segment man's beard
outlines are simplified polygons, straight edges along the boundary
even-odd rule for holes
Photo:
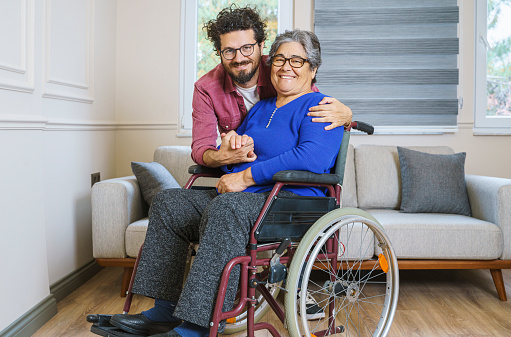
[[[235,83],[242,85],[243,85],[250,81],[253,77],[259,68],[260,60],[259,61],[257,65],[255,65],[254,61],[250,60],[248,60],[241,62],[237,62],[226,65],[223,62],[223,66],[226,71]],[[245,71],[247,70],[240,71],[238,75],[236,75],[231,71],[231,67],[242,66],[248,64],[252,64],[250,63],[254,64],[254,65],[253,69],[249,72]]]

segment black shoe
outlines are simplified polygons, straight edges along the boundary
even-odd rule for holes
[[[110,321],[111,324],[127,332],[138,335],[150,335],[167,332],[171,330],[180,325],[182,321],[163,322],[159,322],[153,321],[147,318],[142,314],[137,314],[133,315],[127,314],[116,314],[118,315],[113,315]]]

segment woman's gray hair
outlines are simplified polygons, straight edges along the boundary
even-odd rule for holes
[[[268,65],[271,65],[271,59],[276,53],[278,49],[282,44],[292,42],[297,42],[301,44],[305,51],[310,67],[311,71],[319,68],[322,63],[321,54],[320,42],[316,35],[312,32],[298,29],[290,30],[286,30],[284,33],[280,34],[276,37],[274,42],[271,47],[269,54]],[[316,81],[315,77],[312,82],[313,83],[317,82]]]

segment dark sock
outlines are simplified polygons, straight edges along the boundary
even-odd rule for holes
[[[161,299],[155,299],[154,307],[146,311],[143,311],[142,314],[147,318],[153,321],[160,322],[167,322],[180,320],[173,316],[174,311],[177,303],[176,301],[169,301]]]
[[[209,328],[207,328],[191,323],[192,322],[182,321],[184,322],[173,330],[180,334],[180,336],[185,337],[205,337],[209,336]]]

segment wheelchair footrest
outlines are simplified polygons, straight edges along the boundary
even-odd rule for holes
[[[94,323],[91,327],[91,332],[98,335],[106,337],[142,337],[141,335],[137,335],[128,333],[123,331],[116,327],[110,327],[98,326]]]

